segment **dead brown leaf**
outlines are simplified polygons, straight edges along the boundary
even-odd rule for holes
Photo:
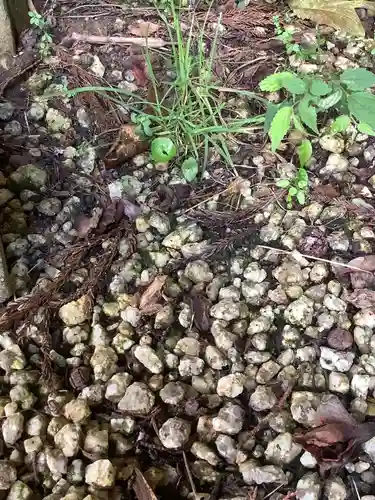
[[[75,223],[75,228],[78,234],[78,238],[84,238],[92,231],[97,228],[98,225],[103,213],[103,209],[99,207],[93,207],[92,213],[90,217],[85,215],[78,217]]]
[[[353,268],[357,268],[357,270],[351,269],[347,267],[343,267],[340,272],[343,275],[350,273],[354,271],[361,270],[368,273],[375,271],[375,255],[366,255],[355,258],[348,262],[347,265]]]
[[[320,425],[311,430],[299,432],[294,435],[294,440],[301,445],[317,459],[322,474],[331,469],[338,469],[346,463],[358,452],[362,444],[373,437],[375,433],[375,422],[363,423],[358,423],[347,411],[337,397],[332,397],[318,406],[316,420]]]
[[[133,485],[133,489],[137,500],[157,500],[157,498],[141,471],[137,468],[135,468],[135,477]]]
[[[155,277],[153,281],[147,288],[140,298],[139,309],[141,313],[147,315],[151,315],[156,313],[160,310],[162,306],[159,302],[161,298],[161,291],[168,276],[164,275],[160,275]]]
[[[151,22],[140,20],[138,20],[133,24],[129,26],[129,31],[132,35],[140,37],[147,37],[154,34],[160,29],[160,25]]]
[[[329,184],[324,184],[326,185],[319,185],[314,188],[313,193],[316,197],[326,199],[334,199],[339,197],[340,196],[340,192],[333,186]]]
[[[334,267],[335,275],[339,278],[343,278],[347,275],[351,275],[350,276],[351,283],[354,289],[371,288],[375,283],[375,277],[374,273],[375,269],[375,255],[370,254],[358,257],[352,260],[347,263],[347,267],[340,266]]]
[[[115,200],[108,204],[104,209],[101,219],[100,219],[97,231],[98,234],[103,234],[111,224],[117,224],[123,218],[124,214],[124,204],[122,200]]]
[[[201,295],[194,295],[192,298],[192,309],[194,316],[194,324],[200,332],[206,332],[210,330],[211,323],[209,313],[209,309],[211,305],[207,299]]]
[[[374,307],[375,303],[375,291],[367,288],[361,289],[359,288],[350,293],[346,293],[342,298],[344,300],[349,302],[359,309],[363,309],[370,308]]]
[[[104,160],[107,169],[115,168],[122,164],[125,161],[132,158],[138,154],[142,153],[148,150],[149,144],[136,133],[136,124],[127,124],[122,126],[119,132],[118,136],[108,152]]]

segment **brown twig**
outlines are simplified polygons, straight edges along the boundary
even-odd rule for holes
[[[187,476],[191,487],[194,499],[194,500],[198,500],[197,492],[195,486],[191,472],[189,466],[186,455],[185,451],[182,452],[182,453]]]
[[[150,38],[136,37],[105,36],[97,35],[88,35],[73,33],[68,39],[74,41],[100,45],[107,44],[132,45],[147,46],[151,48],[160,48],[164,47],[170,43],[163,40],[164,39],[149,37]]]

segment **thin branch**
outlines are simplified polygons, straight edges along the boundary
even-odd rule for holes
[[[92,35],[88,35],[73,33],[68,39],[74,41],[95,44],[115,44],[130,45],[132,44],[142,46],[147,46],[151,48],[161,48],[169,44],[169,43],[160,38],[156,38],[132,37],[110,36]]]
[[[307,254],[303,254],[295,250],[293,251],[289,251],[282,249],[275,248],[270,246],[262,245],[257,245],[258,247],[273,251],[278,253],[287,254],[287,255],[304,257],[304,258],[318,261],[323,262],[329,264],[333,266],[339,266],[347,268],[356,271],[358,271],[369,274],[373,274],[371,272],[358,267],[343,263],[336,261],[331,261],[327,259],[317,257],[308,255]]]

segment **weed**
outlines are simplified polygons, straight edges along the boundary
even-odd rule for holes
[[[288,204],[290,205],[294,196],[300,204],[304,201],[308,185],[308,178],[305,166],[312,153],[312,146],[308,136],[313,135],[317,136],[321,134],[318,123],[319,114],[326,116],[327,111],[332,111],[337,115],[330,127],[329,132],[333,134],[345,132],[351,124],[359,132],[375,136],[375,96],[369,89],[375,85],[375,74],[363,68],[345,70],[340,74],[332,74],[325,77],[310,75],[296,75],[288,71],[273,74],[261,81],[260,86],[261,91],[282,91],[286,99],[279,104],[269,103],[265,117],[265,131],[270,135],[272,151],[276,151],[289,130],[298,130],[304,138],[298,150],[301,166],[295,179],[289,180],[282,179],[278,183],[279,187],[288,188]]]
[[[320,36],[318,29],[311,33],[304,35],[301,41],[297,41],[300,37],[299,32],[291,25],[284,27],[281,25],[279,16],[276,14],[273,18],[274,27],[275,27],[276,38],[283,42],[288,55],[294,55],[299,59],[305,60],[316,59],[320,52],[324,41]]]
[[[286,199],[288,208],[292,208],[292,203],[295,198],[300,205],[304,205],[306,200],[306,196],[308,189],[309,182],[308,178],[308,174],[305,168],[312,156],[312,147],[311,143],[308,139],[304,139],[301,143],[297,150],[300,164],[299,168],[295,176],[291,179],[281,179],[276,183],[277,187],[288,189]]]
[[[257,99],[267,106],[267,101],[253,93],[234,89],[221,88],[214,82],[213,65],[217,48],[219,23],[209,48],[205,42],[204,25],[196,37],[193,32],[194,19],[188,32],[184,35],[179,17],[179,13],[172,1],[169,5],[172,23],[164,13],[159,11],[159,16],[164,22],[169,35],[171,50],[170,59],[165,61],[165,67],[170,67],[171,81],[160,81],[155,73],[148,48],[145,51],[145,60],[154,102],[151,102],[123,89],[87,87],[70,91],[71,96],[88,91],[103,92],[118,105],[125,106],[132,111],[132,120],[146,139],[151,140],[151,157],[156,162],[166,162],[176,158],[181,162],[183,174],[188,181],[192,181],[199,172],[203,172],[208,163],[211,150],[216,151],[227,165],[232,166],[231,154],[227,144],[234,135],[251,133],[255,125],[263,123],[264,116],[241,118],[230,108],[227,99],[223,98],[223,93],[230,93],[243,98]]]
[[[52,44],[53,40],[50,31],[50,25],[48,21],[40,14],[38,12],[30,11],[29,14],[30,20],[30,24],[36,28],[39,33],[38,48],[39,53],[42,58],[45,58],[51,55],[52,49]]]
[[[260,88],[264,91],[283,91],[285,95],[285,100],[278,104],[269,103],[265,119],[265,129],[269,134],[274,152],[278,148],[288,131],[292,128],[296,129],[306,136],[312,134],[319,135],[318,120],[318,113],[325,114],[328,110],[332,110],[339,114],[331,126],[331,132],[336,133],[344,132],[351,123],[359,131],[371,135],[375,135],[375,96],[369,90],[375,83],[375,74],[363,68],[345,70],[339,75],[330,75],[325,78],[312,75],[304,75],[298,76],[290,72],[282,72],[271,75],[261,81]]]

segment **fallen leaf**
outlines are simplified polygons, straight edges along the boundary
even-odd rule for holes
[[[133,35],[139,37],[147,37],[154,34],[160,29],[160,25],[154,23],[141,20],[138,20],[133,24],[129,26],[129,32]]]
[[[135,478],[133,484],[133,489],[137,500],[158,500],[155,494],[149,485],[141,471],[137,468],[135,468]]]
[[[139,86],[143,87],[147,84],[148,80],[147,72],[146,67],[144,61],[137,60],[139,61],[134,62],[131,70],[134,76],[136,84]]]
[[[346,301],[349,302],[359,309],[363,309],[372,308],[375,306],[375,291],[367,288],[361,289],[359,288],[350,293],[346,293],[342,298]]]
[[[319,25],[328,25],[347,33],[358,36],[365,36],[365,31],[355,9],[363,6],[364,0],[289,0],[289,6],[299,18],[308,19]]]
[[[373,437],[375,433],[375,422],[358,423],[347,411],[338,398],[334,396],[321,403],[317,410],[316,421],[324,425],[319,425],[311,430],[299,432],[294,435],[294,440],[301,445],[317,459],[322,474],[331,469],[338,469],[347,463],[359,450],[361,445]]]
[[[124,210],[123,208],[124,214],[129,220],[135,220],[142,212],[142,211],[141,207],[125,199],[122,199]]]
[[[79,216],[75,223],[75,228],[78,234],[78,238],[84,238],[92,231],[97,228],[98,225],[103,213],[103,209],[99,207],[93,207],[92,213],[90,217],[85,215]]]
[[[356,271],[361,270],[365,272],[370,272],[375,271],[375,255],[370,254],[355,258],[348,262],[347,265],[358,269],[352,269],[345,267],[342,268],[342,274],[347,274]]]
[[[101,218],[98,225],[97,232],[99,234],[103,234],[111,224],[116,224],[120,222],[124,215],[124,205],[122,200],[114,200],[109,204],[105,207]]]
[[[210,330],[211,323],[209,314],[209,310],[211,305],[207,299],[201,295],[194,295],[192,298],[192,309],[194,316],[194,324],[200,332],[206,332]]]
[[[149,143],[139,136],[136,131],[136,124],[127,124],[122,126],[116,139],[104,159],[105,165],[107,169],[115,168],[122,164],[125,161],[132,158],[138,154],[147,151],[149,147]]]
[[[323,184],[325,185],[320,185],[315,187],[313,191],[313,193],[316,197],[320,197],[324,199],[334,199],[339,197],[340,196],[340,192],[333,186],[329,184]]]
[[[159,302],[161,295],[161,291],[168,276],[164,275],[160,275],[155,277],[153,281],[147,288],[140,298],[139,309],[142,313],[146,315],[150,315],[154,314],[160,310],[162,306]]]

